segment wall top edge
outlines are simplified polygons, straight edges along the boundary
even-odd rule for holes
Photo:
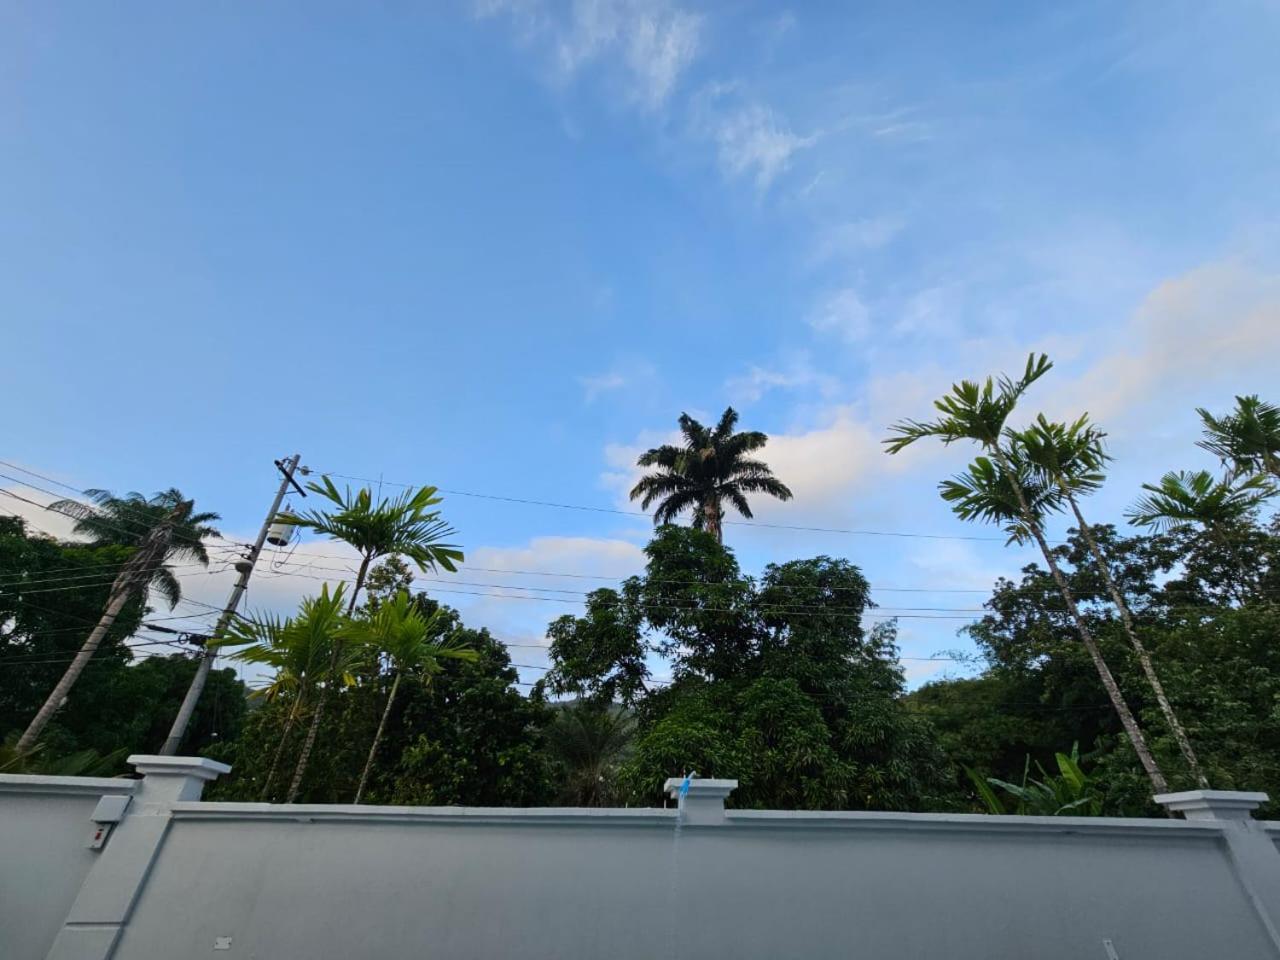
[[[139,781],[133,779],[9,774],[0,774],[0,793],[11,794],[52,794],[100,796],[105,793],[122,794],[135,792]]]

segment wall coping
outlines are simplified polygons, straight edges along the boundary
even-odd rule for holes
[[[933,813],[909,813],[889,811],[810,811],[730,810],[725,813],[727,825],[753,829],[830,829],[937,833],[1136,836],[1169,837],[1171,833],[1185,837],[1215,839],[1221,836],[1221,827],[1213,822],[1147,818],[1079,817]]]
[[[48,794],[100,796],[105,793],[118,794],[134,793],[140,781],[133,779],[11,774],[0,774],[0,793],[13,794]]]
[[[1223,833],[1220,822],[1131,818],[999,816],[979,814],[942,814],[860,811],[747,811],[725,811],[722,829],[735,827],[746,830],[837,830],[941,834],[1103,835],[1113,837],[1177,837],[1189,840],[1218,840]],[[368,805],[238,803],[191,801],[174,803],[172,813],[176,820],[249,820],[283,822],[364,822],[436,825],[501,825],[530,827],[572,825],[608,828],[663,827],[673,830],[678,819],[678,810],[651,808],[491,808],[469,807],[392,807]]]
[[[216,820],[221,819],[314,822],[379,822],[529,825],[605,825],[623,827],[672,825],[678,817],[675,809],[647,808],[537,808],[394,806],[369,805],[238,803],[206,801],[184,801],[172,805],[174,819],[197,820]]]

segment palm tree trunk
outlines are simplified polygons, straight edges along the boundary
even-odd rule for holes
[[[704,500],[702,509],[704,525],[707,532],[715,536],[718,544],[723,544],[721,505],[719,499],[715,494],[711,494]]]
[[[367,757],[353,803],[359,804],[363,796],[388,719],[397,693],[401,678],[401,674],[397,672],[388,695],[387,701]]]
[[[353,614],[359,593],[364,584],[372,558],[371,556],[367,555],[362,558],[346,613],[349,617]]]
[[[1109,593],[1119,612],[1123,626],[1168,725],[1188,766],[1202,789],[1209,789],[1209,783],[1203,772],[1187,734],[1176,714],[1159,679],[1149,654],[1137,633],[1129,608],[1115,580],[1089,525],[1085,521],[1076,499],[1066,485],[1060,485],[1071,506],[1084,539],[1108,589]]]
[[[301,699],[299,695],[294,701],[287,717],[285,726],[274,754],[272,763],[270,768],[260,797],[260,801],[268,801],[270,797],[270,792],[289,736],[296,721]]]
[[[1070,587],[1054,558],[1037,519],[1031,511],[1020,482],[1004,452],[996,442],[989,447],[1007,475],[1018,502],[1021,515],[1036,540],[1081,639],[1094,664],[1103,685],[1129,739],[1157,794],[1168,793],[1168,784],[1147,745],[1138,723],[1129,708],[1096,642],[1080,614]]]
[[[311,720],[286,798],[286,803],[293,803],[298,796],[309,761],[310,756],[314,748],[323,714],[328,692],[327,683],[320,691]]]
[[[29,751],[68,695],[72,687],[104,639],[131,595],[132,573],[127,567],[113,586],[113,593],[100,619],[56,685],[17,742],[16,751],[20,755]]]

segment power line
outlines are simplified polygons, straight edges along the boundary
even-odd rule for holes
[[[1004,543],[1007,538],[970,535],[948,535],[864,529],[851,529],[769,523],[751,520],[733,520],[723,519],[722,524],[806,532],[815,532],[861,536],[897,537],[915,539],[996,542]],[[438,492],[450,495],[527,505],[531,505],[588,512],[651,518],[650,514],[640,511],[575,504],[473,492],[439,487]],[[326,476],[366,483],[382,483],[414,490],[419,485],[323,471],[317,471]]]
[[[151,528],[149,521],[127,517],[116,517],[121,522],[134,524],[144,529],[140,531],[126,529],[102,516],[102,509],[96,504],[77,501],[82,506],[97,513],[102,524],[128,537],[141,540]],[[216,534],[211,534],[206,538],[190,537],[177,532],[171,532],[170,537],[179,541],[207,547],[205,539],[219,540],[240,548],[246,548],[250,545]],[[0,464],[60,486],[84,496],[88,496],[86,491],[1,459]],[[0,477],[27,488],[40,491],[59,500],[70,499],[44,487],[1,472]],[[45,510],[49,509],[49,504],[41,504],[0,487],[0,493],[4,493]]]

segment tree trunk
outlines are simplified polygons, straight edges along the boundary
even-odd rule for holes
[[[353,614],[359,593],[364,584],[370,564],[372,560],[371,556],[366,555],[362,559],[357,575],[346,613],[348,617]]]
[[[302,749],[286,798],[286,803],[293,803],[298,796],[309,761],[310,756],[314,748],[323,714],[328,692],[328,685],[321,688]]]
[[[1020,483],[1004,451],[995,443],[989,447],[1008,477],[1018,502],[1021,515],[1037,542],[1084,646],[1092,659],[1101,681],[1129,739],[1157,794],[1169,793],[1167,781],[1149,750],[1144,737],[1093,637],[1080,614],[1070,587],[1055,560],[1038,522],[1031,511]]]
[[[704,500],[702,509],[704,528],[715,537],[719,544],[723,544],[721,505],[717,496],[712,494]]]
[[[301,701],[300,696],[295,699],[287,717],[285,726],[274,754],[272,763],[270,768],[260,797],[260,801],[269,801],[272,785],[290,734],[297,718],[298,711]]]
[[[330,684],[337,682],[336,667],[340,657],[341,641],[335,640],[330,665],[330,675],[325,685],[321,688],[312,718],[286,799],[288,803],[293,803],[299,792],[310,756],[314,748],[328,695]],[[352,616],[359,592],[364,583],[372,557],[367,555],[362,558],[346,615]]]
[[[100,645],[131,595],[135,584],[144,583],[146,573],[157,559],[163,557],[168,545],[172,521],[182,512],[180,504],[142,540],[136,552],[131,555],[113,581],[110,597],[100,619],[71,663],[16,744],[16,751],[21,755],[34,747],[38,738],[68,695],[71,688]]]
[[[119,575],[124,578],[124,583],[118,579],[113,588],[113,593],[99,621],[90,634],[67,669],[17,742],[16,751],[20,756],[34,747],[38,738],[68,695],[72,687],[104,639],[131,595],[132,574],[127,568]]]
[[[1106,584],[1109,593],[1119,612],[1123,626],[1168,725],[1190,770],[1202,789],[1209,789],[1209,783],[1203,772],[1187,734],[1170,703],[1147,650],[1138,635],[1125,599],[1113,577],[1108,564],[1089,526],[1086,522],[1074,496],[1066,486],[1061,486],[1069,502],[1090,552]]]
[[[388,695],[388,698],[372,743],[368,755],[359,783],[353,803],[359,804],[363,796],[388,719],[397,693],[401,678],[401,674],[397,672]]]

